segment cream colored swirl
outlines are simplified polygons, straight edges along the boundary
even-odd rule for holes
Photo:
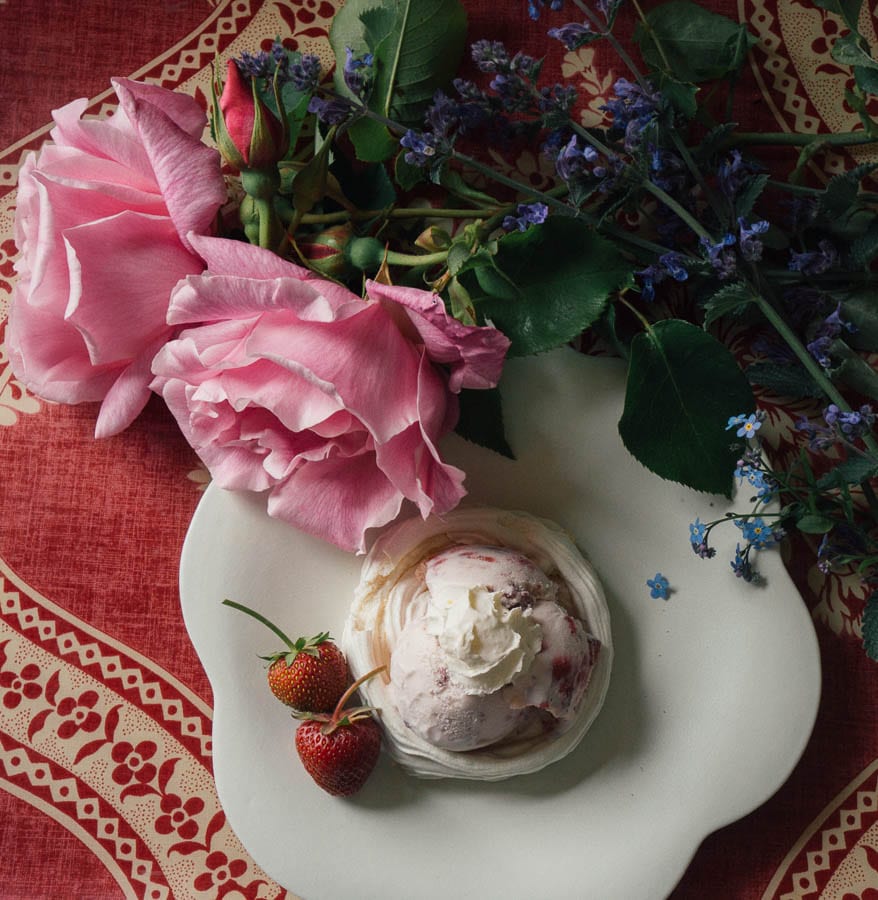
[[[468,587],[453,584],[438,594],[431,593],[426,616],[426,631],[437,638],[450,676],[467,694],[487,694],[499,690],[528,668],[540,648],[542,629],[527,610],[517,607],[510,609],[504,607],[502,592],[488,590],[483,586]]]

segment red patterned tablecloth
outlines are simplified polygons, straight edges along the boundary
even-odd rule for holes
[[[154,399],[134,426],[112,440],[93,441],[94,408],[56,406],[36,399],[15,382],[0,342],[0,839],[0,896],[5,900],[32,898],[144,898],[281,897],[287,894],[261,871],[226,823],[211,774],[211,693],[180,617],[176,570],[185,531],[208,477],[161,404]],[[676,900],[751,898],[762,900],[878,900],[878,671],[861,653],[858,619],[863,601],[840,581],[819,575],[806,548],[798,548],[789,566],[813,614],[823,656],[824,694],[813,739],[789,781],[760,810],[707,838],[673,895]],[[166,0],[145,5],[99,0],[0,0],[0,341],[14,277],[12,230],[17,165],[47,136],[51,109],[80,96],[90,97],[93,113],[104,110],[111,75],[134,76],[204,97],[211,61],[286,35],[290,46],[327,56],[326,32],[337,3],[322,0]],[[809,3],[786,0],[740,0],[715,7],[748,23],[760,41],[741,102],[759,108],[771,128],[804,131],[849,129],[857,118],[842,102],[846,75],[828,56],[839,26],[832,16]],[[472,36],[495,36],[537,53],[546,48],[543,29],[528,20],[524,2],[509,2],[498,24],[496,3],[469,0]],[[566,54],[555,44],[547,61],[590,96],[583,115],[596,117],[619,72],[591,47]],[[795,410],[773,409],[774,425],[790,431]],[[536,173],[535,159],[523,156],[517,164],[521,172]],[[872,18],[862,25],[875,38]]]

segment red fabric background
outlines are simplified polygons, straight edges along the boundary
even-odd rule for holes
[[[210,688],[183,628],[177,596],[177,566],[183,538],[200,493],[189,475],[198,463],[166,411],[156,399],[126,434],[103,442],[92,441],[95,408],[48,406],[0,432],[0,556],[22,581],[75,616],[141,654],[210,703]],[[17,162],[18,151],[2,152],[49,122],[50,110],[78,96],[97,96],[107,89],[109,75],[134,73],[194,30],[213,8],[206,0],[179,0],[135,5],[96,0],[8,0],[0,3],[0,161]],[[814,736],[793,776],[763,808],[707,838],[673,896],[674,900],[758,900],[797,839],[830,801],[878,757],[875,667],[864,658],[858,639],[818,627],[824,668],[824,695]],[[59,897],[110,898],[123,895],[118,884],[73,833],[18,797],[0,790],[0,896],[6,900]],[[538,55],[547,51],[546,71],[560,68],[562,53],[527,16],[524,1],[506,4],[499,16],[497,3],[469,0],[471,34],[499,39]],[[748,73],[740,91],[738,111],[752,123],[754,109],[767,121],[768,108],[759,104],[759,88]],[[814,604],[798,560],[792,569],[807,602]],[[738,4],[717,0],[716,9],[737,18]],[[294,5],[317,14],[321,3],[312,0]],[[630,27],[631,18],[622,18],[622,31]],[[547,16],[540,26],[559,23]]]

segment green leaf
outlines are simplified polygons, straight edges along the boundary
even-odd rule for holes
[[[838,38],[833,45],[830,52],[833,59],[843,65],[872,69],[878,68],[878,62],[872,58],[862,37],[855,33],[848,33]]]
[[[497,199],[469,185],[458,171],[445,167],[441,172],[439,183],[452,194],[474,203],[486,205],[490,207],[498,205]]]
[[[480,390],[462,390],[459,396],[460,406],[460,414],[455,431],[465,439],[512,459],[516,458],[506,439],[503,421],[501,395],[497,388]]]
[[[749,34],[746,27],[689,0],[672,0],[651,10],[646,17],[646,25],[639,22],[634,35],[647,62],[654,70],[668,72],[679,82],[698,83],[722,78],[739,70],[756,38]]]
[[[874,164],[861,164],[842,174],[833,177],[828,183],[820,197],[819,204],[819,209],[821,213],[831,220],[846,217],[858,203],[860,183],[862,179],[873,172],[878,166]]]
[[[878,590],[874,590],[867,599],[862,617],[862,630],[864,650],[870,659],[878,661]]]
[[[382,123],[368,118],[358,118],[347,131],[354,145],[357,156],[361,161],[379,163],[389,158],[397,151],[399,146],[398,142]]]
[[[825,516],[815,513],[808,513],[799,518],[795,523],[798,530],[804,533],[811,534],[823,534],[827,533],[833,528],[834,524],[833,520]]]
[[[489,319],[511,339],[510,356],[519,356],[542,352],[570,341],[596,321],[606,307],[610,294],[628,282],[631,275],[631,264],[623,258],[614,245],[600,237],[581,221],[572,218],[552,217],[543,224],[531,227],[525,232],[509,233],[499,240],[494,265],[476,268],[475,275],[483,296],[472,295],[479,314]]]
[[[726,147],[727,140],[737,127],[738,123],[734,122],[728,122],[713,127],[707,132],[693,152],[693,158],[704,161],[709,160]]]
[[[336,154],[329,169],[338,181],[344,194],[353,205],[362,210],[375,210],[387,208],[396,201],[397,196],[391,180],[384,166],[377,163],[362,165],[341,154]]]
[[[847,342],[856,349],[871,351],[878,351],[878,289],[871,287],[863,287],[847,296],[841,303],[841,318],[852,323],[856,327],[856,331],[847,337]]]
[[[447,87],[456,73],[465,47],[467,21],[465,10],[458,0],[348,0],[335,14],[330,31],[330,43],[336,58],[335,87],[342,95],[351,96],[343,77],[347,46],[358,56],[370,51],[373,55],[374,74],[368,99],[369,110],[403,125],[419,125],[437,89]],[[362,118],[352,125],[350,133],[359,157],[368,161],[381,161],[394,153],[398,142],[384,125],[372,119]]]
[[[725,427],[729,418],[755,408],[752,393],[732,354],[724,345],[696,326],[681,320],[668,319],[657,323],[647,332],[638,335],[632,343],[624,408],[618,429],[624,444],[636,459],[659,476],[699,490],[730,496],[737,455]]]
[[[406,161],[404,152],[400,152],[396,157],[394,164],[394,177],[399,187],[404,191],[409,191],[417,185],[425,180],[425,174],[422,168],[411,164]]]
[[[452,316],[459,321],[466,325],[477,325],[477,319],[470,295],[458,278],[452,277],[449,282],[447,290],[448,294],[448,302]]]
[[[314,155],[301,170],[296,173],[292,182],[292,194],[293,204],[297,212],[303,214],[309,212],[314,206],[325,194],[328,170],[328,163],[331,146],[331,141],[327,140],[320,147]]]
[[[804,367],[796,363],[784,364],[768,362],[756,362],[749,365],[745,370],[745,374],[751,384],[758,385],[768,389],[780,396],[792,398],[823,397],[823,392]]]
[[[865,94],[878,95],[878,70],[872,68],[860,66],[853,66],[853,72],[856,84]]]
[[[837,464],[833,469],[818,480],[817,487],[823,491],[839,488],[843,485],[855,485],[878,476],[878,462],[874,457],[866,456],[853,456]]]
[[[878,254],[878,221],[872,221],[863,233],[852,242],[849,252],[850,261],[852,265],[859,268],[868,269],[871,262]]]
[[[749,217],[754,207],[756,202],[763,192],[770,179],[769,174],[759,174],[748,179],[735,201],[735,216],[745,218]]]
[[[844,341],[836,339],[831,343],[829,351],[832,358],[842,361],[834,373],[834,378],[846,384],[850,389],[878,401],[878,373]]]
[[[745,282],[737,282],[725,286],[712,295],[704,304],[705,315],[704,326],[706,328],[715,321],[726,315],[739,316],[754,300],[752,291]]]
[[[858,31],[858,23],[863,0],[814,0],[816,6],[827,10],[841,17],[848,28],[854,31]]]
[[[699,88],[694,84],[681,82],[667,73],[663,72],[658,77],[656,87],[670,106],[688,121],[694,118],[698,112],[697,95]]]

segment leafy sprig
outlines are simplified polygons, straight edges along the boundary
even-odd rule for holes
[[[466,16],[458,0],[349,0],[333,21],[330,41],[337,60],[333,79],[300,78],[278,91],[276,72],[252,72],[261,95],[285,119],[292,138],[268,216],[281,226],[248,229],[283,254],[354,287],[364,275],[433,287],[452,314],[467,324],[492,322],[510,337],[512,355],[536,354],[584,336],[601,341],[628,360],[627,392],[618,431],[633,456],[658,475],[704,491],[731,496],[735,481],[755,492],[753,509],[731,517],[742,533],[732,570],[745,580],[757,581],[756,554],[791,530],[821,535],[820,566],[851,566],[867,581],[878,576],[877,446],[871,402],[878,401],[878,375],[862,354],[878,350],[878,299],[873,268],[878,258],[877,194],[865,187],[877,167],[856,164],[818,186],[808,174],[827,151],[878,143],[878,125],[868,114],[868,99],[878,91],[878,62],[858,25],[861,0],[817,0],[844,26],[832,57],[852,71],[847,100],[860,117],[860,128],[845,134],[764,133],[728,119],[738,80],[755,40],[746,27],[688,0],[669,0],[645,12],[632,0],[635,53],[614,34],[623,0],[527,2],[531,16],[568,49],[607,41],[629,73],[615,82],[600,128],[581,125],[574,86],[545,81],[540,60],[487,39],[469,47],[476,78],[456,77],[466,49]],[[752,388],[822,403],[823,420],[801,426],[808,449],[785,472],[773,469],[760,449],[730,445],[725,422],[760,423]],[[498,394],[474,406],[464,391],[460,429],[467,436],[508,454]],[[481,151],[484,146],[514,150],[523,143],[540,148],[552,186],[536,188]],[[783,178],[758,158],[764,148],[789,148],[788,175]],[[693,545],[700,556],[713,556],[707,538],[722,521],[693,524]],[[724,337],[750,337],[754,361],[744,368]],[[310,59],[277,53],[278,66],[313,75]]]

